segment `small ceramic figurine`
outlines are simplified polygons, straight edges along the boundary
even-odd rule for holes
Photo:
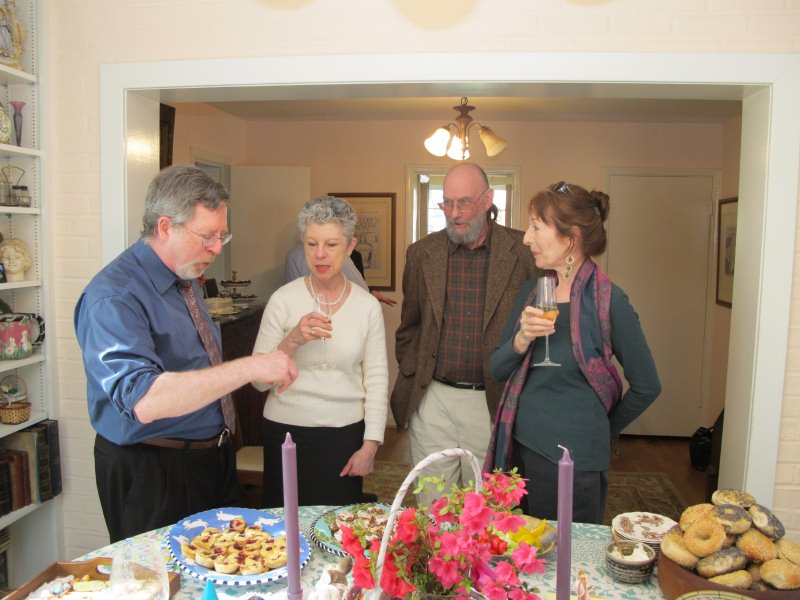
[[[578,573],[577,581],[576,586],[576,592],[577,600],[590,600],[590,594],[591,588],[588,583],[588,577],[586,573],[581,569]]]

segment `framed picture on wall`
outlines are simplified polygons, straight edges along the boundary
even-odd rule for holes
[[[735,267],[735,255],[737,228],[738,198],[734,197],[720,200],[718,210],[718,225],[717,236],[718,242],[716,303],[723,306],[731,307]]]
[[[364,268],[364,278],[372,290],[395,291],[395,227],[396,193],[330,193],[330,195],[342,198],[348,201],[358,215],[356,234],[358,241],[356,248],[361,256]]]

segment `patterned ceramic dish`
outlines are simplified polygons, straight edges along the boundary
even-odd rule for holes
[[[619,557],[615,542],[611,541],[606,545],[605,554],[605,561],[606,569],[613,579],[623,583],[634,584],[643,583],[649,580],[654,568],[656,555],[654,550],[645,543],[620,542],[623,552],[632,551],[637,548],[646,554],[647,558],[642,560],[626,560]]]
[[[273,513],[261,510],[229,507],[205,511],[187,517],[171,527],[168,536],[168,544],[171,556],[183,571],[198,579],[223,585],[244,586],[266,583],[286,577],[289,571],[285,565],[258,575],[231,575],[223,574],[196,564],[193,560],[185,558],[181,551],[181,540],[189,541],[207,527],[214,527],[225,531],[232,519],[239,518],[244,520],[247,525],[257,525],[274,537],[285,535],[285,521]],[[301,567],[310,559],[309,545],[302,532],[300,532],[299,540]]]

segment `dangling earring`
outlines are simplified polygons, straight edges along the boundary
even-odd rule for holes
[[[566,263],[567,265],[565,270],[564,277],[565,279],[569,279],[571,273],[573,269],[573,265],[575,261],[573,254],[566,257]]]

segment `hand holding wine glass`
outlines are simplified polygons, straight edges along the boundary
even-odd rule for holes
[[[328,319],[329,323],[332,315],[332,303],[328,301],[323,294],[318,293],[314,295],[315,305],[315,310]],[[326,353],[326,338],[330,334],[318,328],[317,332],[321,339],[322,343],[322,360],[318,367],[324,370],[329,369],[331,365],[327,362]],[[328,334],[327,336],[322,333]]]
[[[551,277],[540,277],[537,281],[537,287],[534,302],[534,307],[544,312],[541,317],[549,320],[555,323],[559,313],[557,305],[555,289],[555,279]],[[545,338],[545,357],[543,361],[534,364],[534,366],[539,366],[550,367],[561,366],[561,364],[551,361],[549,354],[549,334]]]

